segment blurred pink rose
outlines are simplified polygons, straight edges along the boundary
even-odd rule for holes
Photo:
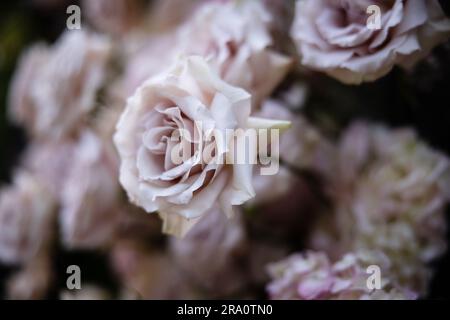
[[[208,290],[209,296],[224,297],[234,294],[245,287],[248,283],[248,279],[244,269],[242,263],[246,254],[246,239],[244,227],[240,214],[235,216],[233,219],[229,219],[221,212],[219,208],[215,207],[205,214],[205,218],[195,226],[189,234],[183,239],[171,238],[170,241],[169,252],[174,258],[174,262],[186,276],[190,280],[204,290]]]
[[[450,20],[446,18],[437,0],[394,0],[390,1],[372,0],[298,0],[296,8],[296,14],[292,28],[291,33],[300,55],[302,64],[325,73],[345,83],[352,84],[358,84],[365,81],[373,81],[387,74],[395,65],[410,66],[427,54],[436,45],[450,36]],[[381,10],[381,22],[380,29],[373,29],[366,26],[370,15],[365,12],[370,5],[378,5]]]
[[[60,218],[63,244],[72,248],[93,248],[108,244],[112,239],[116,231],[120,212],[118,200],[120,188],[118,181],[118,160],[106,144],[102,144],[102,142],[96,134],[86,129],[82,134],[74,152],[74,156],[68,168],[68,173],[63,185],[61,197],[61,207]]]
[[[21,59],[10,89],[10,113],[13,119],[24,126],[35,136],[57,138],[68,135],[83,124],[88,113],[94,109],[96,101],[96,95],[105,78],[106,68],[106,63],[110,55],[111,47],[107,39],[95,34],[90,34],[83,31],[71,31],[63,34],[53,47],[48,48],[42,45],[37,45],[28,50]]]
[[[68,169],[74,158],[74,154],[76,146],[76,139],[67,139],[59,141],[55,141],[42,139],[34,139],[24,152],[22,163],[23,167],[32,172],[45,187],[52,194],[55,199],[60,199],[62,188],[68,173],[67,167]]]
[[[55,217],[55,213],[56,207],[54,199],[48,191],[34,176],[22,170],[15,174],[13,183],[11,186],[4,188],[0,191],[0,261],[6,263],[13,264],[25,262],[31,259],[41,252],[47,250],[53,237],[56,224]]]
[[[273,41],[270,31],[273,17],[260,1],[245,1],[238,3],[224,1],[226,2],[211,2],[200,7],[191,19],[179,30],[182,41],[183,51],[189,54],[197,54],[206,58],[225,81],[233,85],[241,87],[251,93],[253,106],[258,106],[264,98],[268,96],[281,81],[289,70],[291,63],[291,59],[273,50]]]
[[[338,169],[330,180],[333,184],[334,213],[327,216],[312,233],[311,246],[316,249],[326,251],[331,255],[335,256],[357,248],[378,249],[389,257],[392,264],[392,274],[398,282],[413,289],[421,294],[425,294],[431,273],[430,263],[441,255],[446,249],[445,237],[446,231],[445,210],[450,198],[448,186],[450,182],[450,161],[446,156],[432,149],[418,139],[414,131],[407,129],[390,130],[385,127],[356,122],[346,130],[341,139],[338,162]]]
[[[242,137],[225,136],[226,129],[248,129],[256,123],[272,127],[278,121],[267,121],[250,117],[250,95],[242,89],[231,86],[222,80],[212,71],[203,58],[197,57],[182,58],[170,71],[145,82],[128,101],[127,106],[118,123],[114,140],[121,158],[120,181],[132,202],[150,212],[158,211],[164,222],[164,232],[183,236],[215,202],[219,203],[227,215],[232,215],[232,205],[240,205],[255,195],[251,184],[252,172],[252,164],[230,164],[224,161],[230,154],[231,141],[239,142]],[[187,148],[191,154],[178,165],[172,156]],[[212,128],[224,138],[205,140],[205,135]],[[177,137],[181,130],[187,131],[191,138]],[[246,152],[252,157],[254,145],[248,145],[248,149],[239,152]],[[203,150],[215,150],[206,160]]]
[[[291,300],[350,300],[396,300],[415,299],[416,295],[397,286],[389,277],[389,260],[382,255],[371,252],[363,252],[349,253],[345,255],[335,263],[331,262],[327,255],[322,252],[310,251],[304,254],[294,254],[283,260],[269,265],[268,270],[273,280],[267,285],[267,291],[272,299]],[[382,271],[382,288],[371,290],[367,287],[368,274],[365,269],[375,261]]]
[[[269,95],[282,80],[290,68],[291,59],[275,51],[271,34],[272,17],[262,4],[257,1],[247,1],[240,3],[235,3],[231,1],[213,1],[203,3],[186,22],[175,29],[162,33],[150,35],[145,41],[146,44],[130,55],[127,64],[122,86],[125,95],[130,95],[144,80],[162,71],[174,62],[179,55],[199,55],[205,58],[216,73],[229,83],[247,90],[252,96],[252,106],[259,106],[262,99]]]
[[[148,36],[143,44],[137,48],[131,48],[126,60],[126,64],[124,73],[117,86],[117,90],[119,90],[119,97],[124,101],[135,92],[135,90],[149,78],[155,76],[164,71],[173,64],[180,52],[177,38],[174,33],[168,33]],[[129,44],[130,47],[136,46]]]

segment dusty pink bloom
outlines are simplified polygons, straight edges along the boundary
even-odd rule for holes
[[[273,41],[270,31],[273,17],[260,1],[244,1],[239,3],[229,2],[211,2],[199,8],[195,15],[179,30],[181,39],[184,39],[184,51],[190,54],[198,54],[209,60],[211,64],[224,80],[232,84],[243,88],[252,94],[252,104],[257,107],[261,101],[273,91],[286,74],[290,66],[291,59],[279,53],[272,49]]]
[[[212,1],[200,6],[189,20],[177,28],[168,32],[150,36],[145,40],[146,44],[128,57],[128,62],[123,80],[124,94],[130,95],[143,81],[165,69],[180,55],[199,55],[205,58],[214,70],[226,81],[233,85],[241,87],[249,92],[252,96],[252,104],[257,107],[262,99],[269,95],[285,76],[290,66],[290,59],[274,50],[272,37],[270,32],[272,17],[262,4],[257,1],[246,1],[241,3]]]
[[[46,250],[53,236],[55,227],[54,223],[55,203],[54,199],[45,187],[36,178],[36,177],[25,171],[19,171],[14,177],[13,185],[2,189],[0,192],[0,260],[5,263],[14,264],[24,262],[31,259],[39,253]]]
[[[279,262],[270,264],[268,268],[272,280],[267,287],[267,291],[272,299],[290,300],[294,299],[305,300],[350,300],[369,300],[415,299],[415,294],[404,290],[396,285],[389,277],[389,260],[385,257],[369,252],[345,254],[341,259],[334,263],[322,252],[315,252],[311,251],[304,254],[295,254]],[[377,263],[382,271],[381,289],[369,289],[367,285],[368,274],[365,269],[374,262]]]
[[[104,245],[110,242],[116,230],[120,212],[118,201],[119,194],[118,171],[118,164],[115,156],[106,144],[102,144],[100,138],[93,132],[86,130],[81,134],[79,142],[74,151],[74,157],[67,168],[68,174],[63,184],[61,199],[61,209],[60,216],[62,239],[66,246],[80,248],[91,248]]]
[[[392,263],[392,273],[400,283],[424,295],[431,273],[429,263],[438,257],[446,250],[445,237],[445,207],[449,200],[448,184],[450,180],[449,159],[417,139],[415,133],[408,129],[389,130],[380,126],[372,126],[362,123],[356,123],[347,130],[342,139],[339,160],[339,169],[335,174],[335,211],[334,215],[329,215],[312,236],[313,247],[335,253],[362,248],[379,250],[388,256]]]
[[[396,65],[409,66],[425,55],[436,45],[449,37],[450,33],[450,20],[446,18],[437,0],[393,0],[389,1],[373,0],[298,0],[296,7],[296,14],[291,33],[300,55],[302,64],[317,70],[322,71],[346,83],[353,84],[358,84],[365,81],[373,81],[385,75]],[[369,14],[365,12],[370,5],[378,5],[381,10],[381,20],[380,29],[373,29],[368,27]]]
[[[124,101],[135,92],[135,90],[149,78],[155,76],[168,68],[176,59],[180,52],[178,41],[176,35],[173,33],[153,35],[147,37],[144,44],[135,49],[130,49],[131,53],[127,56],[125,70],[124,74],[117,86],[122,100]]]
[[[82,3],[82,12],[85,13],[87,19],[94,27],[100,31],[109,33],[120,36],[125,34],[138,25],[142,18],[143,9],[145,9],[141,0],[84,0]]]
[[[19,67],[14,77],[10,93],[10,113],[13,119],[27,128],[33,135],[57,138],[71,133],[82,124],[86,116],[95,106],[96,93],[103,83],[105,76],[105,67],[110,54],[111,47],[109,42],[101,36],[80,31],[70,31],[62,35],[55,45],[49,48],[42,45],[34,46],[26,52],[19,63]]]
[[[211,295],[218,296],[229,296],[243,288],[249,283],[246,275],[242,266],[242,262],[245,255],[246,238],[243,223],[239,214],[232,219],[228,219],[218,208],[213,208],[206,214],[204,219],[196,225],[188,235],[183,239],[170,238],[170,243],[169,252],[174,258],[175,263],[183,273],[197,285],[204,290],[208,290]]]
[[[22,165],[36,176],[43,185],[51,192],[55,199],[59,199],[63,185],[67,176],[68,172],[67,168],[69,168],[74,156],[74,151],[76,147],[76,140],[72,139],[67,139],[59,141],[55,141],[42,139],[34,139],[25,151]]]
[[[114,140],[121,158],[120,181],[132,202],[150,212],[157,211],[163,219],[165,232],[182,236],[188,231],[215,202],[219,203],[227,215],[232,215],[232,205],[239,205],[253,197],[254,193],[251,183],[253,164],[231,164],[225,159],[231,156],[229,150],[232,142],[241,143],[244,136],[233,137],[224,133],[228,129],[247,129],[254,125],[270,127],[279,125],[284,126],[286,122],[269,121],[250,117],[250,96],[246,91],[230,85],[220,79],[200,56],[182,59],[169,71],[145,82],[129,100],[127,106],[118,123]],[[205,138],[212,129],[225,139],[209,139]],[[174,155],[178,155],[184,149],[189,149],[180,163],[174,160]],[[191,138],[181,139],[176,136],[182,131],[188,132]],[[248,145],[248,149],[239,152],[248,152],[251,159],[255,145]],[[205,156],[204,150],[210,150]]]

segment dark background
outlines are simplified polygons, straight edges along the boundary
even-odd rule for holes
[[[307,80],[311,90],[305,109],[306,115],[319,126],[331,127],[322,123],[332,118],[333,125],[330,133],[336,136],[353,118],[364,118],[396,127],[408,125],[415,128],[421,137],[434,147],[450,156],[450,41],[435,49],[430,57],[424,60],[410,73],[396,68],[387,76],[373,83],[356,86],[346,86],[321,75],[313,75]],[[59,5],[38,6],[39,1],[0,1],[0,186],[10,181],[12,170],[18,162],[20,155],[26,144],[24,131],[7,121],[7,94],[10,79],[21,51],[31,43],[40,40],[52,43],[65,28],[67,15],[65,11],[68,5],[76,4],[80,1],[59,1]],[[101,254],[86,252],[65,252],[60,249],[54,266],[59,279],[65,279],[65,266],[75,262],[85,271],[83,278],[90,282],[105,284],[115,290],[114,278],[107,266],[107,258]],[[431,284],[429,299],[450,299],[450,256],[448,252],[442,259],[436,262],[436,273]],[[13,270],[0,265],[0,297],[3,296],[4,279]],[[441,5],[450,17],[450,1],[441,0]],[[56,286],[60,288],[65,288],[65,280],[61,280]],[[54,292],[49,298],[56,298],[57,287]]]

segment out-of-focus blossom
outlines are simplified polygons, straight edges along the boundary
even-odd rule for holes
[[[132,295],[137,298],[148,299],[191,299],[198,298],[197,294],[190,286],[185,278],[180,273],[172,259],[166,254],[156,250],[143,247],[141,244],[127,240],[124,241],[120,240],[115,243],[111,253],[111,259],[113,270],[115,271],[124,287],[129,291],[128,296]]]
[[[205,58],[215,71],[226,81],[233,85],[241,87],[248,91],[252,96],[252,106],[259,106],[262,99],[269,95],[281,81],[289,69],[292,61],[288,57],[276,52],[273,48],[273,42],[270,30],[272,19],[271,15],[259,1],[244,1],[240,3],[212,1],[200,6],[190,19],[176,29],[168,32],[148,37],[145,45],[129,57],[123,81],[124,94],[130,94],[146,79],[165,69],[180,55],[199,55]]]
[[[68,173],[62,189],[60,219],[62,231],[62,240],[68,247],[89,248],[103,245],[111,241],[117,226],[120,210],[117,199],[119,194],[118,171],[117,159],[95,133],[87,130],[82,133],[74,154],[74,158],[67,169]]]
[[[268,265],[268,270],[273,280],[268,284],[267,289],[269,296],[273,299],[285,299],[313,300],[336,299],[370,300],[415,299],[416,295],[397,286],[395,282],[390,279],[389,268],[389,259],[373,252],[364,252],[348,253],[335,263],[331,262],[326,253],[310,251],[304,254],[295,254],[279,262]],[[380,289],[370,289],[367,284],[367,280],[370,275],[366,271],[368,266],[372,264],[375,260],[382,272]]]
[[[244,1],[237,3],[231,2],[213,2],[203,5],[185,25],[181,27],[180,32],[181,39],[184,39],[183,51],[189,54],[197,54],[206,58],[225,81],[243,88],[252,94],[252,104],[257,107],[263,99],[269,95],[285,76],[291,64],[290,58],[279,53],[272,49],[273,41],[270,32],[272,17],[270,13],[260,1]]]
[[[76,139],[68,139],[59,141],[55,141],[43,139],[34,139],[25,151],[22,165],[29,171],[38,178],[39,181],[51,192],[55,199],[59,199],[63,185],[67,176],[70,165],[74,158],[74,152],[76,148]]]
[[[147,36],[145,44],[138,48],[139,49],[129,50],[132,51],[127,58],[124,74],[118,84],[116,90],[120,93],[113,93],[117,95],[124,101],[135,92],[135,90],[149,78],[155,76],[168,68],[176,59],[180,52],[178,40],[174,33]]]
[[[49,48],[42,45],[34,46],[26,52],[19,63],[19,67],[14,77],[10,93],[10,114],[15,121],[25,126],[33,135],[57,138],[71,133],[83,124],[87,115],[95,106],[96,93],[103,83],[106,72],[106,64],[110,55],[111,46],[107,39],[99,35],[76,30],[64,33],[54,46]]]
[[[86,16],[88,20],[94,27],[100,31],[113,34],[114,35],[123,35],[127,32],[129,32],[142,21],[144,8],[143,1],[139,0],[82,0],[82,11]]]
[[[17,300],[29,300],[46,299],[54,280],[54,271],[51,264],[51,259],[45,254],[40,255],[29,261],[25,267],[9,279],[7,283],[7,298]]]
[[[20,171],[15,174],[13,185],[2,189],[0,192],[0,261],[11,264],[21,263],[30,260],[40,252],[45,251],[49,246],[54,234],[55,226],[55,203],[54,199],[44,186],[32,175],[25,171]]]
[[[358,84],[365,81],[373,81],[385,75],[392,69],[394,65],[409,66],[425,55],[436,45],[450,36],[450,20],[446,18],[437,0],[394,0],[390,1],[372,0],[358,0],[354,1],[346,0],[298,0],[296,7],[296,14],[291,33],[295,42],[303,64],[314,69],[322,71],[346,83],[353,84]],[[369,15],[366,11],[370,5],[376,5],[381,9],[380,28],[369,28]]]
[[[139,88],[133,97],[128,100],[127,106],[119,121],[114,139],[121,158],[120,181],[132,202],[150,212],[158,211],[164,222],[164,231],[168,233],[183,236],[215,202],[219,203],[227,215],[232,215],[232,205],[239,205],[255,196],[251,182],[253,165],[248,160],[246,164],[235,164],[236,161],[225,161],[230,155],[229,148],[234,140],[237,146],[246,137],[226,134],[226,130],[251,128],[256,122],[258,129],[263,123],[267,128],[287,126],[288,122],[250,118],[250,96],[246,91],[228,84],[222,80],[212,71],[203,58],[193,56],[181,60],[168,72],[149,80]],[[246,152],[251,160],[257,146],[247,144],[248,148],[238,152]],[[180,165],[174,159],[174,155],[186,150]],[[204,139],[215,129],[216,139]],[[184,131],[183,136],[189,134],[190,138],[176,135]],[[204,150],[216,151],[205,155]]]
[[[422,293],[426,292],[427,283],[431,275],[429,263],[441,255],[446,249],[445,238],[445,207],[449,200],[448,184],[450,180],[448,158],[419,141],[412,130],[402,129],[392,131],[380,126],[369,126],[357,122],[344,135],[341,143],[340,170],[335,173],[335,192],[336,210],[334,215],[330,215],[313,234],[312,239],[313,247],[335,253],[362,248],[379,250],[388,256],[392,263],[392,273],[400,283]],[[348,169],[346,165],[352,165],[352,170]]]
[[[224,297],[235,294],[245,287],[248,283],[248,278],[243,267],[243,262],[246,255],[246,239],[244,227],[240,215],[236,215],[233,219],[229,219],[221,212],[219,208],[214,208],[205,214],[205,218],[195,226],[189,234],[183,239],[170,238],[170,244],[169,251],[174,258],[174,262],[186,276],[187,278],[192,280],[197,286],[209,292],[209,296],[219,296]]]
[[[105,289],[95,285],[91,284],[83,284],[81,289],[73,290],[64,290],[60,292],[60,300],[109,300],[112,298],[110,293]]]

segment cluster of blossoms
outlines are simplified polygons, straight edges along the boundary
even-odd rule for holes
[[[303,67],[325,73],[347,84],[374,81],[388,73],[396,65],[411,67],[450,35],[450,24],[436,0],[355,1],[315,0],[284,1],[280,0],[156,0],[147,8],[143,1],[107,0],[81,1],[88,23],[79,30],[66,30],[53,45],[35,44],[20,57],[9,91],[9,118],[25,129],[29,140],[10,185],[0,190],[0,262],[23,267],[8,280],[7,295],[13,298],[44,298],[55,281],[51,268],[57,240],[65,250],[96,249],[108,253],[110,266],[121,288],[119,299],[256,297],[265,290],[271,299],[413,299],[425,294],[432,272],[429,264],[445,251],[445,208],[450,196],[449,159],[420,141],[412,129],[394,130],[357,121],[335,142],[301,110],[308,100],[308,74]],[[101,299],[113,297],[107,290],[87,284],[79,295],[66,291],[60,292],[61,299]],[[383,9],[380,30],[366,28],[366,7],[374,1]],[[381,289],[368,289],[366,267],[376,264],[382,269]],[[278,162],[276,174],[260,175],[267,157]],[[258,139],[250,140],[245,134],[226,135],[227,130],[259,132]],[[232,162],[238,151],[260,161]],[[173,158],[186,150],[190,152],[179,164]]]
[[[311,240],[312,247],[325,249],[335,256],[350,250],[378,249],[390,258],[392,265],[392,272],[398,281],[421,294],[425,294],[431,274],[430,264],[446,250],[445,236],[446,232],[445,208],[450,196],[448,186],[450,170],[450,163],[448,158],[419,141],[413,131],[407,129],[389,130],[384,127],[357,122],[346,131],[341,139],[337,158],[339,162],[334,184],[335,212],[319,222],[317,229],[313,230]]]
[[[326,253],[309,251],[304,254],[295,254],[280,262],[270,264],[268,268],[273,280],[267,287],[269,295],[275,299],[293,299],[310,300],[314,299],[341,300],[399,300],[415,298],[414,293],[397,288],[393,280],[385,277],[380,284],[380,289],[368,288],[367,283],[368,277],[366,271],[368,266],[372,265],[375,260],[389,276],[389,260],[378,253],[364,251],[346,254],[339,260],[332,263]]]

